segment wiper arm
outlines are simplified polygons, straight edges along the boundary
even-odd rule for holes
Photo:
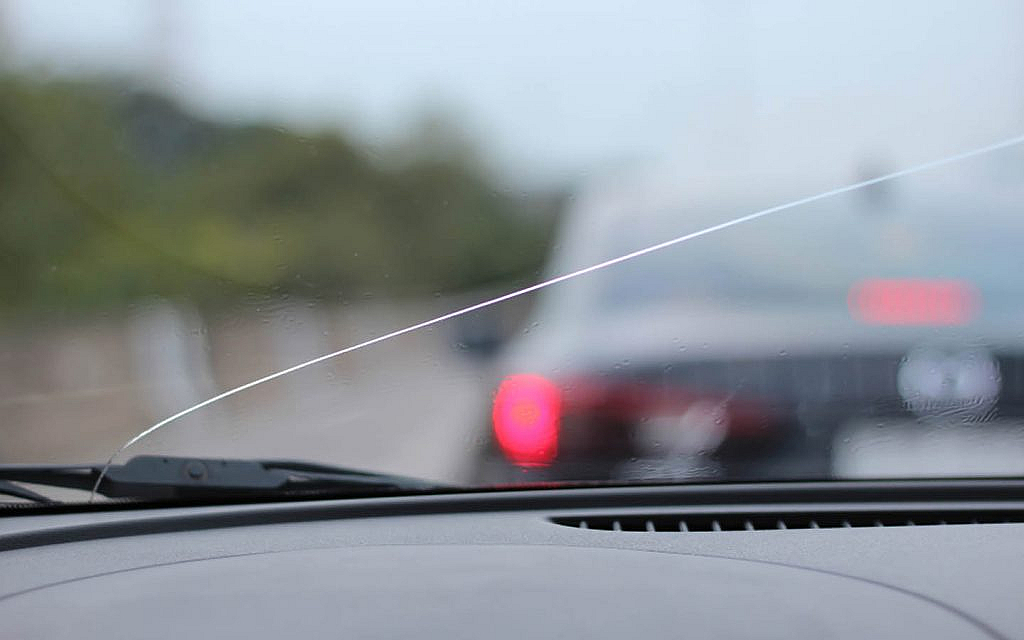
[[[403,490],[414,491],[450,488],[443,485],[408,477],[375,473],[307,462],[284,460],[240,460],[191,458],[143,455],[134,457],[122,465],[110,465],[96,492],[107,497],[146,499],[166,499],[266,495],[314,492],[337,492],[349,494],[367,494],[382,490]],[[50,500],[39,494],[14,484],[18,482],[91,491],[104,465],[31,465],[9,464],[0,466],[0,494],[11,495],[41,502]]]

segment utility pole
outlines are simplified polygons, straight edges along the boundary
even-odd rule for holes
[[[154,90],[167,94],[176,93],[181,71],[181,64],[179,47],[181,24],[181,4],[176,0],[150,0],[150,22],[148,32],[148,54],[143,73],[145,82]]]
[[[753,37],[754,33],[752,9],[750,0],[703,0],[699,10],[699,49],[703,72],[703,95],[699,101],[698,120],[693,123],[696,146],[704,160],[718,168],[727,168],[731,171],[748,169],[751,162],[757,128],[755,61]]]

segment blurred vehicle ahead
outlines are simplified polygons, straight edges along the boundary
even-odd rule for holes
[[[1015,255],[1024,242],[1024,221],[1013,206],[1020,194],[992,188],[983,194],[933,182],[895,185],[884,193],[855,191],[677,245],[543,291],[526,333],[512,341],[496,361],[486,438],[477,458],[476,482],[505,482],[558,480],[815,478],[1022,473],[1020,449],[1024,411],[1024,292]],[[554,276],[755,211],[766,203],[750,197],[730,199],[646,180],[590,192],[569,214],[550,266]],[[744,193],[770,193],[753,187]]]

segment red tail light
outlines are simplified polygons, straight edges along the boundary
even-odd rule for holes
[[[493,409],[493,427],[497,441],[506,457],[514,463],[524,466],[548,465],[556,456],[561,415],[561,392],[555,384],[545,378],[535,375],[515,375],[507,378],[501,383],[495,398]]]
[[[581,415],[598,416],[623,424],[634,425],[667,419],[676,421],[678,430],[692,429],[687,418],[693,416],[691,408],[703,413],[710,407],[713,413],[720,414],[722,423],[730,436],[759,435],[767,425],[776,419],[776,412],[761,399],[738,395],[736,389],[712,390],[691,388],[686,386],[654,383],[575,379],[565,387],[563,394],[562,413],[567,416]]]
[[[850,310],[859,320],[868,324],[885,325],[964,325],[972,319],[977,309],[978,296],[972,286],[962,281],[947,280],[902,279],[892,280],[875,279],[863,281],[852,288],[848,298]]]

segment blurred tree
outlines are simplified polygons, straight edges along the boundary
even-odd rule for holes
[[[502,280],[534,277],[541,264],[558,200],[557,194],[512,195],[494,188],[471,144],[447,123],[434,117],[398,145],[400,161],[381,162],[337,131],[305,135],[264,124],[238,125],[200,119],[165,97],[133,90],[118,82],[40,82],[9,74],[0,78],[0,304],[9,309],[98,309],[127,304],[144,297],[187,298],[204,305],[228,304],[242,296],[291,294],[342,300],[367,293],[410,294],[457,290]]]

